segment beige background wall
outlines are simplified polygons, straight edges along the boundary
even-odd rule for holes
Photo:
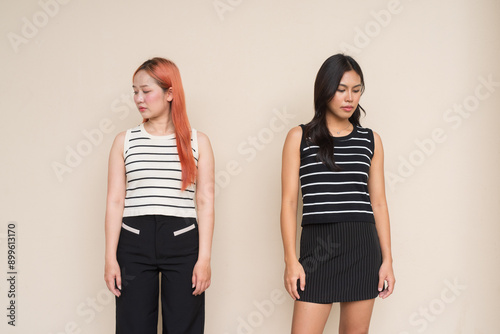
[[[132,101],[131,78],[133,71],[150,56],[165,56],[177,62],[182,74],[192,126],[208,134],[215,150],[218,191],[216,201],[216,228],[213,251],[213,284],[207,292],[207,334],[289,333],[293,303],[282,286],[283,264],[279,226],[281,149],[288,129],[311,119],[313,82],[317,71],[326,57],[343,50],[357,59],[365,72],[366,91],[361,101],[368,114],[361,123],[376,130],[383,138],[386,154],[387,194],[391,213],[396,292],[390,299],[377,301],[372,321],[372,333],[408,334],[421,333],[495,333],[500,326],[499,237],[500,139],[498,133],[500,96],[499,27],[500,3],[496,0],[468,1],[395,0],[359,1],[273,1],[255,0],[141,1],[26,0],[1,2],[1,79],[0,84],[1,136],[0,305],[1,333],[112,333],[114,328],[114,302],[104,285],[103,274],[105,196],[108,152],[115,134],[141,122]],[[7,223],[16,222],[17,248],[16,327],[7,326]],[[338,306],[334,308],[325,333],[337,332]]]

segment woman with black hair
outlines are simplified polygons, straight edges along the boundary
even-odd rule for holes
[[[284,277],[286,289],[295,301],[292,325],[292,334],[309,334],[322,333],[334,302],[340,302],[340,320],[339,333],[368,333],[375,297],[387,298],[393,291],[395,281],[392,264],[389,218],[385,192],[382,142],[379,135],[370,129],[361,127],[359,120],[362,109],[359,100],[364,89],[363,73],[354,58],[341,54],[337,54],[327,59],[321,67],[316,77],[314,91],[315,116],[308,124],[295,127],[289,131],[283,149],[281,223],[286,268]],[[300,244],[300,259],[296,254],[296,217],[298,204],[299,182],[303,200],[302,229]]]

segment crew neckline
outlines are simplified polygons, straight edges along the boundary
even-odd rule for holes
[[[336,136],[330,135],[332,138],[337,139],[349,138],[350,137],[354,134],[357,128],[357,126],[351,123],[353,126],[353,127],[352,131],[348,134],[344,136]]]
[[[150,134],[145,128],[144,125],[144,123],[141,123],[140,126],[141,131],[148,137],[150,138],[163,139],[169,139],[175,137],[175,133],[170,134],[166,135],[159,136]]]

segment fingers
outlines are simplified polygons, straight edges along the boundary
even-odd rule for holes
[[[110,290],[116,297],[120,297],[121,293],[121,291],[115,287],[115,277],[110,277],[105,279],[108,290]],[[119,286],[121,287],[121,280]]]
[[[379,293],[379,298],[380,296],[383,300],[384,299],[388,297],[393,293],[395,283],[395,279],[393,276],[389,276],[384,280],[382,280],[382,285],[384,281],[387,282],[387,286],[386,289],[385,289]]]
[[[191,293],[196,296],[200,294],[201,283],[200,281],[200,284],[196,284],[198,283],[196,274],[193,273],[192,278],[192,288],[196,289]]]
[[[301,291],[302,290],[303,292],[305,288],[305,275],[299,275],[299,277],[295,278],[289,278],[285,280],[285,288],[292,298],[294,300],[300,299],[300,296],[297,289],[297,283],[299,282]]]
[[[122,274],[118,273],[116,275],[115,281],[116,279],[116,285],[119,290],[123,289],[122,288],[122,282],[121,275]]]
[[[386,290],[386,294],[384,298],[385,298],[391,295],[394,289],[395,284],[395,280],[394,276],[390,276],[387,281],[388,285]]]
[[[293,300],[295,300],[299,297],[296,288],[296,283],[295,286],[294,287],[293,280],[287,281],[289,280],[285,280],[285,288]],[[296,282],[296,280],[294,281]]]
[[[196,289],[193,291],[193,295],[200,295],[207,290],[210,285],[210,280],[206,281],[200,282],[196,285]]]
[[[300,280],[300,287],[301,291],[304,291],[305,289],[306,282],[305,273],[303,270],[300,274],[299,278]]]
[[[379,293],[383,291],[384,290],[384,286],[385,280],[383,277],[379,277],[378,289]]]
[[[201,278],[199,277],[195,274],[193,274],[192,279],[192,288],[196,289],[191,293],[196,296],[201,294],[205,291],[207,290],[211,283],[211,280],[208,278]]]
[[[115,260],[113,261],[106,261],[104,273],[104,278],[108,289],[118,298],[121,294],[122,280],[121,275],[121,271],[117,261]]]
[[[387,298],[390,295],[389,290],[389,284],[386,289],[385,289],[379,293],[379,297],[383,299]],[[392,287],[391,288],[392,290]]]
[[[198,282],[195,287],[195,289],[192,294],[196,296],[199,295],[200,295],[205,291],[207,290],[210,285],[210,280],[206,281],[200,282]]]
[[[294,301],[300,299],[300,296],[298,290],[298,285],[301,291],[305,290],[306,281],[306,277],[305,272],[302,266],[297,261],[296,265],[285,268],[285,278],[284,276],[285,284],[285,288]]]
[[[195,288],[196,286],[197,278],[196,280],[196,275],[197,274],[193,273],[192,278],[192,288]]]
[[[111,282],[105,278],[106,285],[109,291],[110,290],[113,294],[113,287]]]

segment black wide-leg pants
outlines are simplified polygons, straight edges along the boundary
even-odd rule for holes
[[[204,332],[204,293],[198,296],[193,296],[192,279],[193,269],[198,257],[198,226],[195,218],[187,218],[159,215],[144,215],[146,216],[124,217],[117,250],[117,259],[121,269],[122,281],[121,297],[116,297],[116,334],[156,334],[158,319],[159,277],[161,273],[161,304],[163,323],[163,334],[199,334]]]

